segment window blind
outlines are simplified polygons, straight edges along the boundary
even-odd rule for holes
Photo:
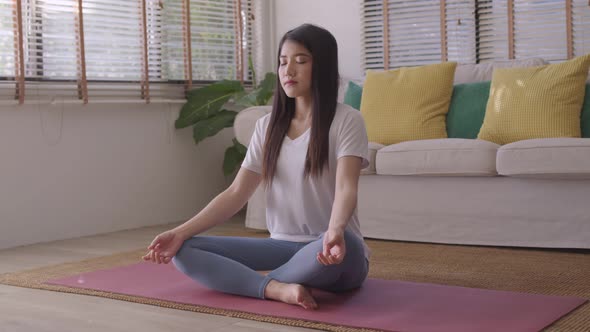
[[[15,39],[16,37],[14,26],[16,25],[16,12],[14,6],[15,2],[12,0],[0,0],[0,77],[4,77],[4,79],[0,81],[0,99],[14,99],[16,91],[16,79],[17,44]]]
[[[35,79],[70,80],[77,80],[79,63],[78,58],[76,27],[77,5],[77,0],[35,0],[30,3],[27,13],[27,39],[25,43],[27,58],[27,78]]]
[[[478,32],[476,46],[478,54],[479,62],[488,62],[500,59],[509,59],[508,30],[508,0],[494,0],[492,1],[480,1],[477,3],[478,27]]]
[[[363,72],[371,69],[375,70],[384,68],[384,29],[388,28],[383,23],[383,0],[366,0],[362,2],[361,13],[362,32],[361,36],[362,50],[362,66]]]
[[[249,2],[244,0],[240,1],[240,7],[237,20],[233,0],[191,0],[191,34],[193,69],[193,76],[200,80],[216,80],[232,78],[239,78],[237,63],[247,63],[247,58],[237,59],[238,53],[235,46],[238,31],[241,31],[242,50],[247,48],[251,43],[249,24],[249,15],[251,11]],[[243,24],[241,28],[237,27],[239,23]],[[242,70],[246,67],[242,65]]]
[[[590,2],[587,0],[573,0],[572,5],[573,45],[573,50],[574,56],[579,56],[590,53]]]
[[[84,30],[87,78],[91,80],[120,81],[139,81],[142,73],[142,32],[140,28],[142,24],[140,1],[94,0],[83,0]]]
[[[197,79],[206,80],[217,80],[225,78],[236,77],[236,67],[233,65],[237,62],[237,57],[234,41],[236,34],[234,7],[233,1],[228,0],[222,1],[204,1],[191,0],[192,13],[191,18],[191,36],[193,67],[193,77]]]
[[[441,20],[440,1],[436,0],[394,1],[390,0],[388,8],[389,12],[389,61],[391,67],[414,66],[437,62],[441,62]]]
[[[475,1],[471,0],[445,0],[447,51],[448,57],[448,61],[455,61],[461,63],[476,63],[476,46],[474,41],[476,40],[476,25],[475,12],[476,8]]]
[[[363,70],[372,69],[384,69],[386,64],[390,68],[405,66],[414,66],[439,62],[446,56],[450,61],[469,62],[476,62],[476,31],[475,0],[422,0],[411,1],[389,0],[366,0],[362,2],[361,17],[363,30],[361,38],[362,48]],[[387,7],[387,13],[383,10]]]
[[[238,77],[237,68],[236,39],[237,35],[236,16],[234,5],[234,0],[190,0],[190,23],[192,76],[194,80],[206,80],[234,79]],[[182,12],[183,0],[175,0],[164,3],[164,14],[166,41],[164,46],[168,61],[166,62],[165,75],[169,80],[182,80],[185,75],[183,45],[183,25]],[[251,23],[249,19],[251,8],[250,1],[243,0],[241,6],[241,13],[243,25],[243,48],[247,50],[252,43]],[[245,51],[246,59],[241,61],[247,64],[248,51]]]
[[[184,59],[184,47],[183,14],[183,0],[168,0],[163,6],[163,16],[164,26],[163,31],[165,35],[162,45],[162,50],[165,55],[166,61],[163,66],[162,71],[162,78],[168,80],[183,81],[185,76]]]
[[[139,97],[141,93],[140,83],[144,69],[142,29],[143,31],[142,6],[141,1],[83,0],[83,7],[85,55],[87,79],[90,83],[88,89],[89,98],[118,98]],[[134,82],[125,88],[118,87],[113,84],[106,84],[106,82],[117,82],[117,81]],[[104,84],[91,84],[99,81],[105,82]]]
[[[13,100],[16,95],[18,45],[14,28],[17,17],[14,8],[17,1],[22,1],[23,41],[25,77],[29,97],[39,99],[89,99],[111,101],[178,99],[184,98],[184,92],[180,83],[189,78],[196,83],[224,79],[251,79],[247,64],[253,43],[252,38],[253,0],[132,0],[126,1],[102,0],[0,0],[0,100]],[[187,74],[185,59],[190,59],[192,77]],[[189,12],[183,11],[183,4],[188,4]],[[190,34],[190,43],[185,42]]]
[[[79,2],[75,0],[24,0],[22,5],[27,7],[23,11],[23,27],[25,38],[23,45],[25,51],[26,81],[27,99],[36,99],[40,100],[56,98],[61,99],[69,99],[87,101],[86,86],[82,86],[82,78],[84,74],[83,63],[80,56],[83,49],[81,46],[78,32],[81,26],[79,19]],[[48,81],[56,82],[54,84],[43,84]]]
[[[0,13],[0,35],[3,43],[7,43],[6,47],[2,47],[0,61],[0,79],[3,84],[0,85],[0,100],[11,100],[18,99],[22,104],[25,95],[29,98],[38,98],[42,95],[50,94],[77,98],[77,88],[76,79],[77,71],[76,42],[74,38],[76,29],[74,12],[76,2],[72,0],[55,1],[33,0],[1,0],[2,9]],[[57,84],[49,86],[41,83],[46,80],[57,80]],[[22,34],[19,38],[17,29],[19,26]],[[17,84],[22,76],[22,84]],[[12,43],[8,43],[10,39],[14,39]],[[17,83],[15,87],[11,82]],[[22,58],[20,55],[22,48]]]
[[[363,69],[383,69],[389,61],[390,67],[411,66],[439,62],[444,59],[466,63],[475,63],[520,58],[540,57],[553,62],[562,61],[570,57],[590,53],[590,3],[586,0],[423,0],[410,1],[390,0],[365,0],[362,4],[361,12],[363,29],[362,35],[363,51]],[[382,8],[388,8],[387,13]]]
[[[565,1],[545,0],[528,0],[524,1],[514,1],[514,36],[515,58],[519,59],[535,57],[541,57],[548,61],[562,61],[567,59],[567,43],[566,10]]]

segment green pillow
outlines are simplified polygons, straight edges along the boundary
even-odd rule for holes
[[[453,92],[446,120],[447,134],[449,138],[457,138],[476,139],[484,120],[491,82],[486,81],[482,82],[459,84],[454,86]]]
[[[590,83],[586,84],[585,95],[581,116],[581,125],[582,137],[586,138],[590,138]]]
[[[362,93],[362,87],[351,81],[350,80],[344,98],[344,104],[350,105],[352,107],[358,110],[360,110],[361,101]]]

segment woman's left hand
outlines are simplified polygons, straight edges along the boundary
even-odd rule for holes
[[[329,228],[324,235],[323,240],[323,252],[317,253],[317,259],[321,264],[325,265],[340,264],[343,260],[345,256],[346,252],[346,247],[344,237],[344,231],[339,229],[335,229]]]

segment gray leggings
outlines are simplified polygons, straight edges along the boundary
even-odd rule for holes
[[[182,272],[194,280],[211,289],[227,293],[264,299],[264,291],[270,279],[286,283],[295,283],[334,292],[345,291],[360,287],[368,274],[368,262],[365,257],[362,240],[346,230],[345,234],[346,254],[342,264],[324,266],[316,260],[317,253],[322,251],[323,237],[311,242],[294,242],[277,240],[269,238],[255,238],[212,236],[196,236],[186,240],[173,260],[174,265]],[[267,271],[272,270],[268,275],[264,276],[255,271]]]

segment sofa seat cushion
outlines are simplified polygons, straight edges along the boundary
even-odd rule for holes
[[[590,138],[544,138],[542,139],[534,139],[519,141],[502,146],[498,151],[497,160],[497,170],[500,175],[542,178],[590,178]]]
[[[376,160],[376,173],[382,175],[422,175],[445,176],[496,176],[496,156],[499,145],[483,140],[448,138],[446,139],[436,139],[409,141],[387,146],[377,151]]]

